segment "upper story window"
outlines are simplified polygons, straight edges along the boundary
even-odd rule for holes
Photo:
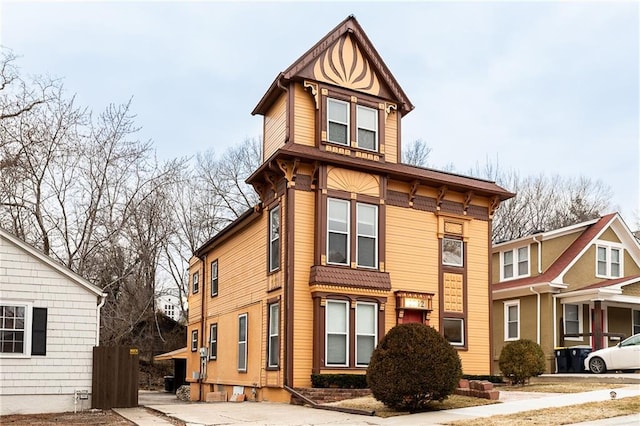
[[[218,292],[218,260],[214,260],[216,261],[211,262],[211,293],[211,297],[217,296]]]
[[[327,260],[328,264],[345,265],[350,265],[351,257],[351,242],[352,228],[355,227],[356,243],[356,252],[355,261],[357,266],[368,268],[377,268],[378,258],[378,206],[362,203],[356,203],[356,219],[355,224],[350,223],[351,202],[346,200],[328,199],[327,212]]]
[[[618,278],[622,276],[623,266],[623,249],[620,247],[616,247],[609,245],[597,245],[596,272],[596,276],[606,278]]]
[[[194,294],[198,293],[199,289],[199,273],[197,272],[195,272],[192,277],[192,293]]]
[[[333,99],[327,99],[327,133],[329,142],[345,145],[349,145],[349,103]]]
[[[331,143],[352,147],[352,140],[355,144],[354,148],[377,152],[379,144],[379,129],[378,110],[370,107],[332,98],[327,98],[327,121],[326,125],[327,129],[327,141]]]
[[[272,209],[269,214],[269,272],[277,271],[280,267],[280,209],[279,206]]]
[[[357,112],[357,138],[356,140],[358,148],[374,151],[378,150],[377,143],[378,145],[378,118],[377,111],[371,108],[358,105],[356,110]]]
[[[463,241],[458,239],[446,238],[442,238],[442,261],[443,265],[461,267],[463,266]]]
[[[525,246],[512,250],[501,252],[501,280],[505,280],[529,276],[530,273],[529,268],[529,247]]]

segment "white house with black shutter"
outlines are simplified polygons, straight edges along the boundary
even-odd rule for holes
[[[93,347],[98,345],[99,339],[100,310],[104,298],[102,290],[21,240],[0,228],[0,415],[71,411],[90,408],[92,377],[92,357]]]

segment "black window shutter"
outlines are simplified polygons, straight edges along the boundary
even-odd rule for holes
[[[32,348],[31,355],[46,355],[46,342],[47,320],[47,308],[33,308],[32,335]]]

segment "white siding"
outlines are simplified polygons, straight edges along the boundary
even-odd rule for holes
[[[92,369],[92,353],[96,340],[96,320],[98,297],[93,293],[57,270],[10,241],[0,237],[0,300],[4,302],[27,302],[35,308],[47,308],[47,326],[46,355],[13,358],[0,354],[0,405],[0,414],[58,411],[74,411],[74,390],[87,390],[91,393]],[[84,409],[90,404],[85,400]]]

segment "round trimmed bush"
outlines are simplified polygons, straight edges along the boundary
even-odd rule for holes
[[[499,361],[499,367],[503,376],[509,378],[513,384],[524,384],[532,377],[545,373],[545,356],[539,344],[527,339],[522,339],[517,341],[511,342],[504,346],[500,354]]]
[[[397,325],[384,336],[373,353],[367,371],[367,383],[374,397],[392,409],[414,412],[425,409],[430,401],[442,401],[455,391],[462,375],[461,362],[457,352],[444,337],[431,327],[417,323]]]

